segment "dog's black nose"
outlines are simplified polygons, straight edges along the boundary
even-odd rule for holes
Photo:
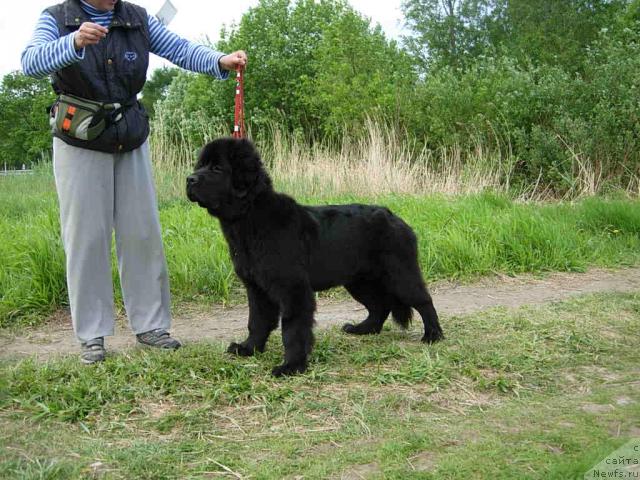
[[[187,178],[187,185],[194,185],[198,183],[198,177],[195,175],[189,175]]]

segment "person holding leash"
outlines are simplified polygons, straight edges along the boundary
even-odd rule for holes
[[[81,344],[81,362],[91,364],[105,359],[104,337],[114,334],[114,314],[111,266],[111,236],[115,230],[118,264],[125,306],[130,326],[141,344],[164,349],[177,349],[182,344],[168,333],[171,323],[168,273],[163,247],[148,144],[149,119],[137,97],[145,84],[150,52],[160,56],[185,69],[226,79],[229,71],[247,65],[247,56],[243,50],[226,55],[179,37],[141,7],[121,0],[68,0],[43,10],[31,39],[21,56],[24,74],[38,78],[51,75],[53,87],[58,97],[50,113],[53,136],[53,167],[60,209],[62,237],[66,258],[67,285],[74,332]]]

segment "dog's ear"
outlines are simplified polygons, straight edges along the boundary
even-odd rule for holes
[[[236,139],[233,143],[229,151],[230,162],[232,169],[232,183],[235,196],[242,198],[246,197],[250,190],[254,190],[261,176],[266,174],[263,169],[261,160],[257,151],[251,142],[245,139]]]
[[[261,159],[255,147],[252,142],[246,139],[233,139],[229,149],[230,160],[233,166],[241,168],[243,170],[257,170],[261,165]]]
[[[197,170],[206,166],[209,162],[215,148],[215,143],[211,142],[202,147],[199,153],[194,169]]]

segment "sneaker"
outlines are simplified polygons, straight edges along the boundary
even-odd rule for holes
[[[87,364],[93,364],[99,362],[104,361],[105,357],[104,341],[104,337],[98,337],[85,342],[81,342],[81,354],[80,358],[82,363]]]
[[[181,343],[170,335],[165,329],[160,328],[136,335],[138,342],[144,345],[164,349],[175,350],[181,347]]]

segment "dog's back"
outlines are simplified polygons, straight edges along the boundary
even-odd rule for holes
[[[310,253],[309,276],[314,290],[322,290],[336,286],[349,284],[361,278],[377,279],[384,274],[385,268],[381,261],[383,255],[387,252],[400,250],[413,261],[417,261],[417,252],[415,236],[409,226],[385,207],[370,205],[350,204],[348,205],[313,206],[303,207],[318,224],[318,237],[310,244]]]

